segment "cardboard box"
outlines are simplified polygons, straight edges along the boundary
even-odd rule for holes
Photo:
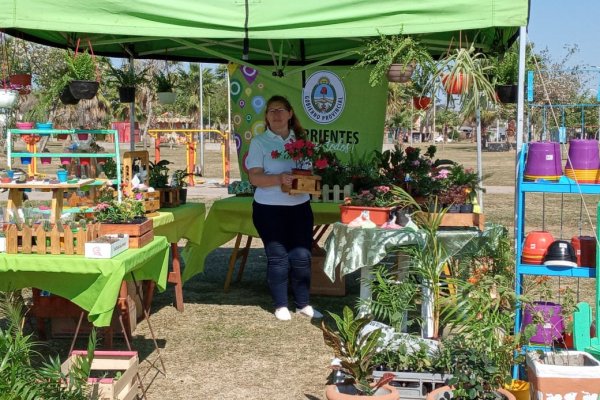
[[[108,259],[113,257],[128,249],[129,247],[129,236],[126,234],[107,234],[85,243],[85,258],[95,258]]]

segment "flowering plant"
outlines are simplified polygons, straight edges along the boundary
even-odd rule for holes
[[[137,198],[125,198],[120,202],[113,199],[99,203],[94,209],[96,221],[108,223],[129,223],[144,216],[144,211],[143,202]]]
[[[364,190],[359,193],[344,199],[344,204],[347,205],[361,206],[378,207],[388,207],[396,205],[399,201],[399,199],[389,186],[382,186],[384,185],[374,187],[369,190]]]
[[[312,169],[310,168],[322,169],[327,168],[329,164],[326,152],[321,146],[306,139],[298,139],[284,144],[284,152],[282,152],[275,150],[271,152],[272,159],[283,158],[294,160],[297,169]]]

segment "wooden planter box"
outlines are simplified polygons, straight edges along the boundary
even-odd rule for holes
[[[155,190],[160,194],[160,208],[170,208],[180,206],[179,189],[175,188],[160,188]]]
[[[323,269],[326,252],[321,248],[317,246],[312,249],[311,281],[310,290],[310,294],[330,296],[345,296],[346,293],[345,288],[345,279],[341,277],[339,264],[336,268],[336,279],[333,283],[325,273]]]
[[[560,398],[567,399],[584,399],[591,393],[600,393],[600,363],[588,353],[576,351],[565,351],[561,352],[547,352],[540,356],[537,352],[528,352],[526,356],[527,374],[531,387],[532,399],[538,399]]]
[[[140,248],[151,242],[154,238],[153,223],[151,219],[147,219],[140,224],[120,224],[100,223],[100,235],[121,233],[129,235],[129,248]]]
[[[483,214],[471,213],[446,213],[442,219],[439,227],[476,227],[483,232],[484,228],[485,218]]]
[[[138,356],[137,352],[131,351],[95,351],[91,368],[93,374],[96,370],[99,375],[103,376],[107,373],[112,373],[121,372],[120,378],[116,379],[115,377],[92,377],[88,379],[88,385],[92,393],[97,393],[99,400],[130,400],[136,398],[137,394],[137,385],[134,381],[138,372]],[[61,366],[62,373],[68,376],[73,364],[78,357],[85,357],[88,351],[80,350],[74,350],[70,356]]]
[[[372,222],[379,226],[383,224],[388,221],[390,212],[394,208],[390,207],[378,207],[356,206],[340,205],[341,213],[341,222],[347,224],[349,223],[361,215],[362,211],[369,211],[369,217]]]
[[[53,224],[50,231],[45,231],[43,225],[39,224],[36,226],[30,227],[24,224],[20,229],[14,224],[9,224],[5,230],[6,242],[6,253],[11,254],[46,254],[85,255],[85,242],[93,240],[99,236],[100,224],[88,224],[85,229],[78,228],[77,232],[72,231],[69,224]]]
[[[160,193],[156,191],[154,192],[143,192],[143,202],[144,210],[147,216],[153,216],[158,214],[157,212],[160,208]]]
[[[400,399],[418,400],[425,399],[428,393],[432,392],[435,389],[445,386],[452,377],[450,374],[439,374],[423,372],[407,372],[385,371],[373,371],[373,379],[378,380],[386,373],[393,373],[395,376],[390,385],[396,388],[400,395]]]

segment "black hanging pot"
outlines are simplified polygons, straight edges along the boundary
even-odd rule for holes
[[[61,92],[59,98],[63,104],[70,105],[78,104],[80,100],[74,97],[71,92],[69,86],[65,86]]]
[[[119,94],[119,98],[121,103],[127,103],[134,102],[135,98],[135,94],[136,90],[134,86],[124,86],[118,88]]]
[[[553,265],[566,266],[577,267],[577,262],[575,250],[570,241],[562,240],[557,240],[552,242],[548,248],[544,257],[544,265]]]
[[[69,83],[69,89],[72,95],[76,99],[91,99],[96,96],[99,86],[99,82],[95,81],[79,80],[74,80]]]
[[[518,85],[499,85],[495,88],[500,102],[505,103],[516,103],[518,94]]]

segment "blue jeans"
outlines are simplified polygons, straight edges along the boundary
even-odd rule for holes
[[[309,298],[311,271],[312,232],[314,219],[309,202],[294,206],[265,205],[253,202],[253,222],[263,242],[267,259],[267,279],[275,308],[288,307],[288,282],[290,282],[296,308],[302,308],[309,304]]]

